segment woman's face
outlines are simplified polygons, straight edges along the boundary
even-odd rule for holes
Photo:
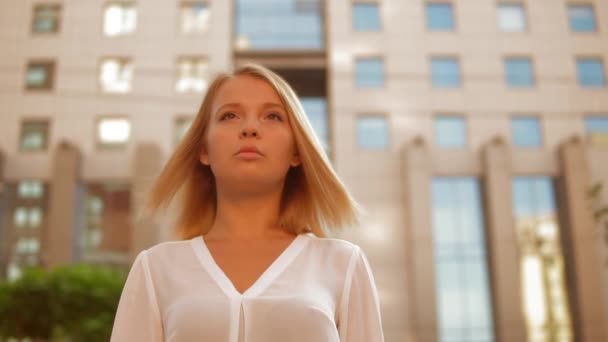
[[[297,154],[287,111],[273,87],[267,81],[248,75],[239,75],[225,81],[218,90],[212,103],[209,123],[204,146],[200,155],[200,162],[210,166],[218,185],[233,185],[256,190],[265,185],[276,186],[282,184],[290,166],[297,166],[300,162]],[[257,149],[260,153],[238,153],[244,147]]]

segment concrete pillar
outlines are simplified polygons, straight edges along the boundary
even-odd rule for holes
[[[565,249],[567,253],[567,263],[570,267],[568,276],[574,327],[577,335],[577,341],[591,342],[607,340],[603,326],[605,321],[603,309],[601,269],[602,265],[593,215],[587,196],[587,191],[590,185],[590,173],[585,146],[579,137],[575,137],[559,146],[560,165],[562,172],[562,180],[564,207],[563,219],[565,224]]]
[[[410,275],[411,285],[408,290],[409,301],[408,312],[410,319],[408,323],[416,342],[434,342],[438,340],[438,330],[436,306],[432,226],[431,217],[431,179],[432,175],[430,155],[427,147],[421,138],[416,138],[413,143],[407,146],[403,154],[403,165],[402,169],[403,175],[406,227],[407,271]]]
[[[485,194],[487,230],[488,256],[489,271],[491,279],[495,332],[496,342],[526,341],[526,326],[523,313],[521,293],[520,268],[517,235],[513,218],[511,176],[512,169],[510,152],[502,138],[497,138],[482,148],[482,161],[484,172],[483,178]]]
[[[50,190],[48,208],[48,219],[47,230],[43,232],[42,253],[41,259],[43,265],[50,267],[74,262],[74,251],[76,244],[74,240],[77,235],[75,231],[77,226],[75,208],[77,208],[77,186],[80,175],[81,161],[80,153],[77,148],[65,142],[61,142],[54,151],[50,181]]]
[[[145,202],[146,197],[154,181],[161,169],[162,157],[162,153],[160,149],[156,144],[138,144],[136,148],[133,169],[132,194],[131,204],[133,221],[133,228],[131,238],[130,255],[132,259],[142,250],[151,246],[159,242],[160,238],[159,232],[160,226],[153,218],[145,216],[142,212]]]

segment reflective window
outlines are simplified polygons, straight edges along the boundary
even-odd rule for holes
[[[382,87],[384,84],[384,63],[382,58],[358,58],[355,63],[355,67],[356,87]]]
[[[130,34],[135,31],[137,18],[136,9],[134,3],[115,2],[117,3],[108,3],[105,8],[104,17],[104,32],[106,36],[114,36]]]
[[[181,141],[191,126],[191,125],[193,121],[193,117],[189,116],[185,117],[180,117],[175,119],[174,128],[174,143],[177,144]]]
[[[176,87],[176,91],[183,93],[188,92],[202,93],[206,90],[208,78],[208,63],[206,58],[200,57],[183,57],[178,60],[178,73]]]
[[[453,7],[451,3],[427,3],[426,7],[426,11],[427,29],[435,31],[450,31],[454,30]]]
[[[516,58],[505,58],[505,68],[506,82],[509,87],[532,87],[534,84],[534,80],[531,60],[528,58]]]
[[[596,146],[601,146],[608,147],[608,114],[604,115],[597,115],[589,116],[585,118],[585,126],[587,134],[590,139],[592,144]]]
[[[385,116],[375,115],[367,115],[357,117],[357,143],[359,148],[365,150],[382,150],[387,148],[389,141],[389,132],[387,120]]]
[[[18,254],[34,254],[39,252],[40,248],[40,244],[38,239],[36,238],[27,238],[23,237],[18,239],[15,246],[15,252]]]
[[[34,11],[32,27],[32,33],[57,33],[59,30],[60,19],[61,13],[61,5],[55,4],[39,4],[34,7]]]
[[[44,187],[42,181],[22,181],[18,183],[17,193],[20,198],[41,198],[44,193]]]
[[[133,66],[131,61],[127,58],[120,58],[117,57],[113,58],[106,58],[102,60],[100,72],[100,78],[101,88],[103,92],[112,93],[126,93],[131,91],[131,87],[133,76]]]
[[[528,330],[528,342],[573,341],[573,335],[570,316],[564,263],[558,218],[553,182],[549,177],[516,177],[513,181],[513,204],[517,236],[520,249],[522,305]]]
[[[587,87],[601,87],[605,86],[605,81],[604,66],[602,60],[598,58],[577,58],[577,66],[578,82],[580,86]]]
[[[457,59],[452,57],[433,57],[431,60],[431,73],[432,83],[433,87],[442,88],[450,88],[459,87],[461,83],[460,74],[460,70],[459,63]]]
[[[329,154],[330,147],[329,142],[328,116],[327,109],[327,99],[320,97],[301,97],[300,101],[306,113],[308,120],[309,120],[316,135],[319,139],[326,153]]]
[[[432,181],[432,221],[437,307],[439,335],[439,341],[473,341],[494,342],[492,308],[484,231],[485,231],[482,205],[478,179],[469,177],[437,177]]]
[[[98,120],[96,129],[97,133],[97,146],[101,148],[124,148],[128,142],[131,132],[131,125],[129,120],[125,118],[102,118]]]
[[[55,63],[51,61],[33,61],[28,63],[27,67],[25,84],[26,90],[52,90],[53,86],[55,70]]]
[[[502,3],[497,6],[498,20],[498,24],[501,31],[506,32],[522,32],[526,30],[526,17],[524,8],[522,4],[516,3]]]
[[[465,146],[467,139],[467,135],[464,117],[449,115],[444,116],[440,115],[435,118],[435,137],[436,145],[441,148],[461,148]]]
[[[235,20],[236,30],[236,50],[297,49],[322,49],[324,45],[322,10],[321,0],[236,0],[234,5],[236,13]]]
[[[129,184],[120,182],[102,182],[100,183],[92,183],[86,184],[84,207],[84,230],[80,235],[80,246],[85,254],[101,251],[128,252],[131,243],[129,237],[132,231],[131,218],[131,192]]]
[[[512,129],[512,137],[513,145],[517,147],[541,147],[541,133],[539,120],[537,117],[529,116],[519,116],[517,117],[513,117],[511,121]]]
[[[575,32],[591,32],[596,31],[596,25],[595,20],[594,9],[591,4],[573,4],[568,6],[568,10],[570,26],[571,30]]]
[[[49,124],[47,120],[29,120],[21,122],[21,132],[19,144],[20,151],[43,151],[47,150],[49,129]]]
[[[185,34],[198,33],[207,31],[209,23],[210,11],[208,4],[205,2],[189,2],[185,3],[182,3],[180,12],[181,14],[181,32]]]
[[[376,3],[354,3],[352,9],[352,15],[353,29],[360,31],[378,31],[381,27],[380,20],[379,5]]]

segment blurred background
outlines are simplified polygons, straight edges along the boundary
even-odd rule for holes
[[[338,236],[359,244],[369,257],[380,296],[386,341],[534,341],[608,341],[608,93],[606,75],[608,52],[608,0],[194,0],[0,0],[0,338],[88,341],[107,339],[126,272],[138,251],[170,238],[170,224],[138,216],[146,190],[188,128],[212,76],[253,60],[279,73],[294,87],[338,174],[369,212],[360,228]]]

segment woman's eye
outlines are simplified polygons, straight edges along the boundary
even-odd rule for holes
[[[281,116],[279,114],[275,113],[272,113],[267,116],[272,117],[272,116],[276,117],[276,120],[281,121],[283,120]]]
[[[220,119],[221,120],[227,119],[225,118],[230,115],[234,116],[234,113],[230,112],[226,112],[228,113],[224,113]]]

